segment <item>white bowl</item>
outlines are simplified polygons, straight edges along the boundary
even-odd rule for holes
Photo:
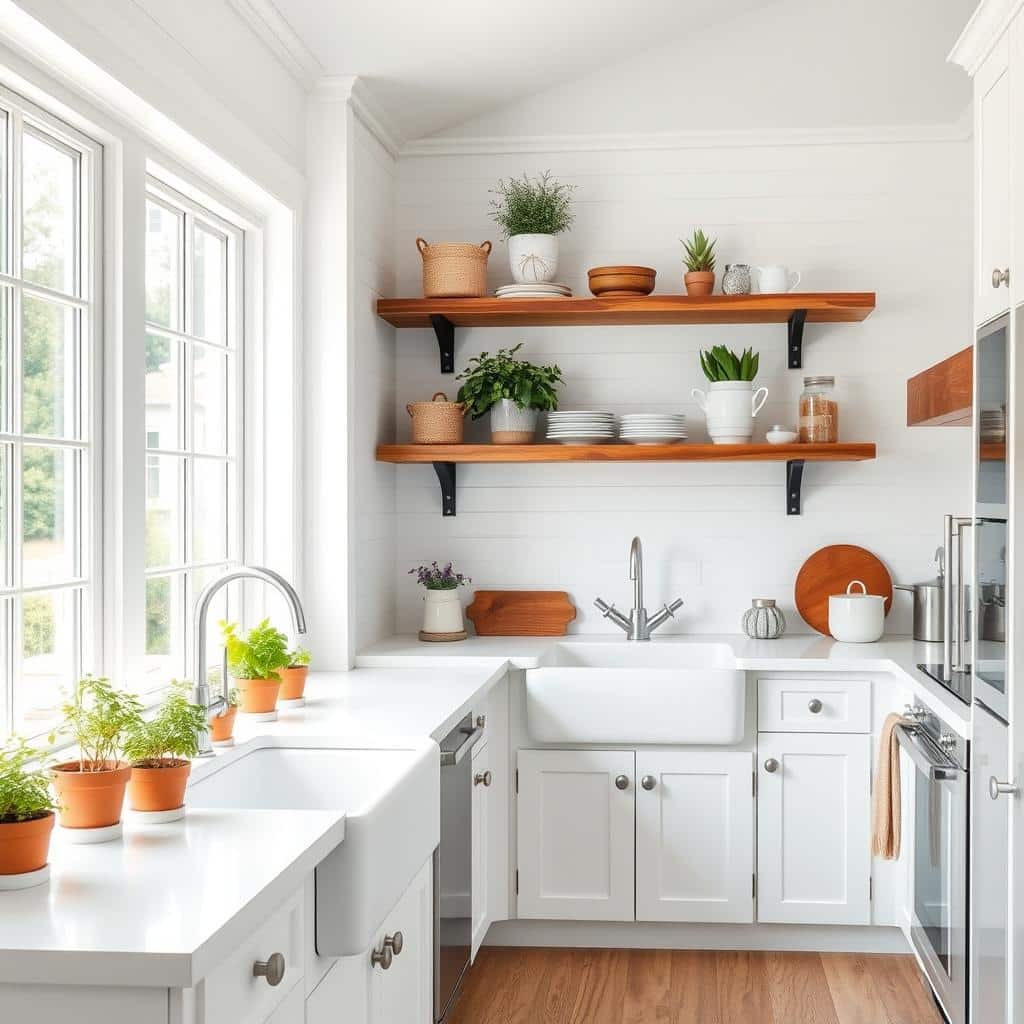
[[[771,444],[788,444],[795,443],[798,439],[798,432],[777,425],[767,432],[766,441]]]

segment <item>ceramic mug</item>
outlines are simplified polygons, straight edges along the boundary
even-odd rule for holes
[[[793,291],[799,284],[801,280],[801,274],[797,271],[790,272],[785,265],[775,265],[755,266],[751,268],[759,293],[783,293]]]
[[[848,586],[845,594],[829,596],[828,624],[830,633],[838,641],[850,643],[870,643],[878,641],[884,634],[885,598],[879,595],[868,594],[865,584],[859,580],[853,580]],[[852,592],[855,587],[860,587],[860,593]]]

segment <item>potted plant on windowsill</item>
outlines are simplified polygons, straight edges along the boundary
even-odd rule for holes
[[[458,394],[458,401],[465,404],[473,419],[478,419],[490,411],[491,442],[495,444],[524,444],[533,441],[539,412],[558,409],[557,386],[564,382],[558,365],[538,366],[515,357],[522,344],[511,349],[501,349],[492,357],[487,351],[470,359],[469,364],[457,379],[463,381]]]
[[[243,638],[236,634],[237,624],[221,622],[226,648],[229,674],[235,679],[241,696],[240,709],[245,714],[275,715],[281,684],[280,669],[287,667],[289,658],[287,637],[264,619]]]
[[[409,570],[409,575],[417,576],[417,583],[425,589],[425,600],[423,626],[418,638],[427,641],[455,641],[466,639],[462,607],[457,588],[472,582],[470,578],[454,571],[451,561],[441,568],[436,561],[427,566],[419,566]]]
[[[753,383],[759,367],[759,355],[748,348],[738,355],[721,345],[700,353],[701,368],[710,383],[708,394],[696,388],[692,389],[692,396],[705,413],[708,433],[714,444],[748,443],[752,439],[754,418],[767,400],[768,390],[763,387],[753,393]]]
[[[233,731],[241,698],[237,688],[229,688],[226,706],[211,715],[208,720],[211,743],[228,745],[233,742]]]
[[[311,659],[310,651],[300,647],[289,653],[287,666],[279,670],[281,681],[280,700],[298,706],[298,702],[304,702],[304,692]]]
[[[555,281],[558,269],[558,234],[565,232],[573,224],[572,195],[575,186],[563,184],[552,178],[548,171],[533,179],[524,174],[522,178],[502,179],[491,193],[497,197],[491,202],[492,216],[508,243],[510,267],[514,281],[520,284],[535,284]]]
[[[50,840],[55,821],[55,806],[45,772],[38,764],[39,754],[19,739],[11,739],[0,751],[0,889],[22,887],[29,882],[43,882],[47,878],[41,877],[48,860]]]
[[[131,763],[131,774],[128,789],[130,807],[136,811],[158,814],[161,820],[171,820],[184,814],[184,796],[191,768],[190,759],[199,754],[199,736],[208,729],[205,709],[189,700],[187,685],[175,681],[152,719],[138,722],[129,732],[123,744],[124,753]]]
[[[71,700],[64,704],[62,710],[68,734],[78,748],[79,758],[53,766],[51,779],[58,798],[60,824],[70,835],[80,830],[110,829],[107,839],[118,838],[125,791],[132,769],[121,757],[123,741],[140,720],[142,706],[133,694],[115,688],[107,678],[87,676],[75,686]],[[98,837],[94,833],[87,838],[94,842]]]
[[[688,296],[700,297],[711,295],[714,289],[716,259],[714,250],[717,240],[707,238],[703,230],[697,228],[689,240],[681,240],[684,248],[684,263],[688,269],[684,276],[684,282]]]

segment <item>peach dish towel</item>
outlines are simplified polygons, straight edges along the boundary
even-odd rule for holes
[[[899,859],[901,844],[901,792],[899,746],[895,730],[898,725],[912,724],[899,714],[893,713],[886,717],[879,738],[878,759],[873,796],[872,854],[887,860]]]

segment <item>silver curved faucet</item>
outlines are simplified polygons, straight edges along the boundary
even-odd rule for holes
[[[206,709],[207,714],[216,711],[218,715],[223,715],[227,709],[229,689],[226,652],[221,677],[221,695],[211,699],[209,684],[207,678],[206,640],[206,622],[210,604],[217,592],[230,583],[242,579],[254,579],[271,585],[283,595],[289,604],[295,633],[303,636],[307,631],[303,608],[295,589],[279,574],[266,568],[242,566],[219,577],[205,587],[196,602],[194,618],[194,656],[193,660],[194,702]],[[208,732],[204,731],[200,736],[198,756],[210,756],[213,752]]]
[[[643,587],[643,552],[640,537],[634,537],[631,544],[629,560],[629,578],[634,582],[634,606],[628,617],[616,609],[614,605],[609,605],[599,597],[595,601],[595,606],[608,618],[626,632],[630,641],[649,641],[652,633],[673,616],[684,603],[681,598],[665,605],[653,616],[649,618],[644,604]]]

